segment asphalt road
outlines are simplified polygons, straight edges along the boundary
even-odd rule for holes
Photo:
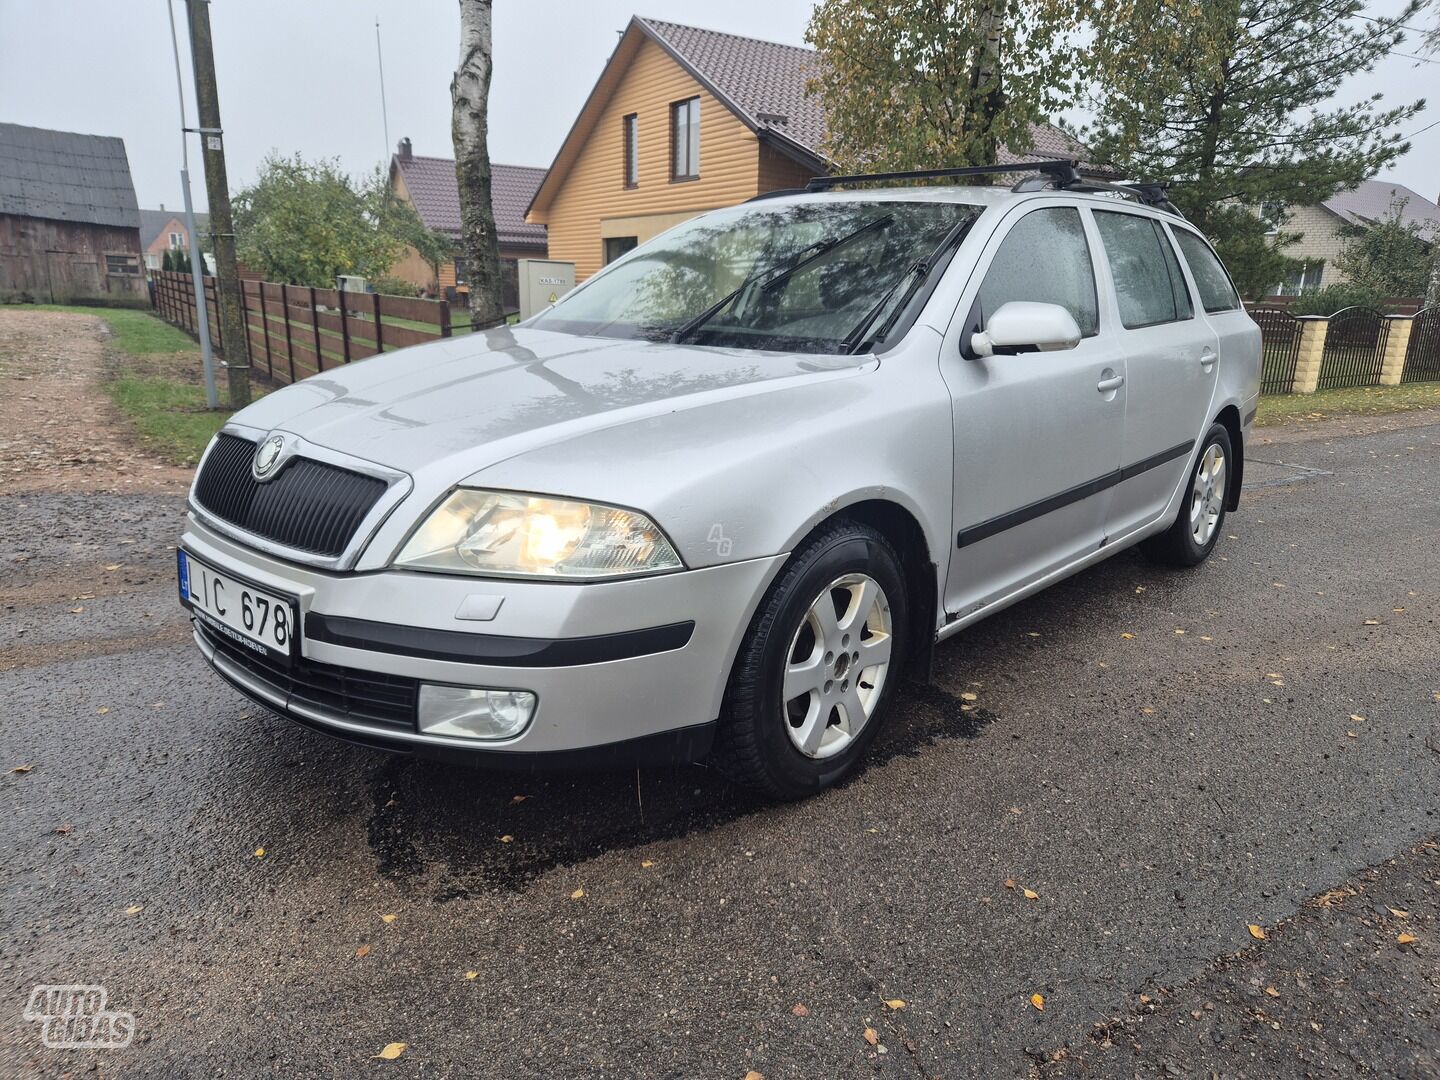
[[[212,677],[188,642],[171,581],[182,503],[168,496],[0,495],[0,772],[0,814],[0,997],[0,1075],[460,1075],[514,1078],[673,1077],[1030,1076],[1093,1051],[1095,1026],[1133,1014],[1140,996],[1177,1002],[1259,948],[1246,926],[1275,927],[1320,894],[1440,832],[1440,422],[1254,447],[1250,487],[1213,559],[1193,572],[1162,571],[1127,552],[965,632],[939,649],[934,686],[908,694],[863,773],[842,788],[798,805],[766,806],[702,769],[530,779],[396,759],[332,742],[265,713]],[[112,1009],[133,1012],[139,1035],[125,1051],[48,1051],[20,1012],[37,983],[103,983]],[[1396,1074],[1427,1075],[1439,1044],[1433,983],[1393,1057]],[[1134,1063],[1143,1075],[1202,1072],[1193,1050]],[[1435,971],[1440,940],[1420,938],[1407,967]],[[1283,1065],[1247,1073],[1243,1057],[1218,1073],[1289,1076]],[[393,1042],[408,1044],[397,1061],[373,1060]],[[1313,951],[1344,944],[1319,934]]]

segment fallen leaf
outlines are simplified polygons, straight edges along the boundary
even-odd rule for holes
[[[70,609],[70,613],[75,614],[83,613],[85,609],[83,606],[81,606]]]
[[[97,713],[101,715],[107,714],[110,710],[108,706],[102,706],[97,709]]]
[[[805,1017],[809,1015],[809,1009],[802,1003],[796,1003],[790,1011],[795,1017]]]
[[[1201,635],[1199,640],[1206,641],[1211,641],[1214,639],[1210,636],[1206,635]]]
[[[1266,673],[1266,678],[1274,679],[1282,677],[1280,673]]]
[[[1410,913],[1406,910],[1387,906],[1387,910],[1395,917],[1403,919],[1409,918]]]
[[[1273,998],[1277,998],[1281,996],[1279,991],[1273,986],[1268,986],[1264,988],[1264,993]]]
[[[120,564],[109,564],[111,565],[106,565],[104,569],[108,572],[112,572],[117,570],[120,568]]]
[[[395,914],[383,914],[381,917],[383,922],[388,924],[394,922],[399,917]]]
[[[1025,899],[1034,901],[1039,899],[1039,893],[1029,888],[1022,889]]]
[[[1037,638],[1041,636],[1039,632],[1028,632],[1026,636],[1033,638]]]
[[[143,905],[133,905],[126,908],[124,913],[127,915],[133,915],[137,914],[143,910]]]
[[[1140,710],[1142,714],[1150,715],[1154,714],[1156,710],[1152,707],[1142,707]]]
[[[1140,594],[1145,592],[1146,588],[1145,586],[1140,586],[1135,588],[1135,593]]]
[[[1348,731],[1345,733],[1347,738],[1358,738],[1358,736],[1354,731]]]
[[[356,949],[355,954],[356,958],[363,958],[369,955],[372,947],[368,944],[364,944]]]
[[[1361,723],[1366,722],[1366,718],[1358,714],[1351,714],[1349,718],[1355,722]]]
[[[478,972],[474,971],[468,971],[464,974],[464,978],[469,981],[474,981],[478,976]]]
[[[408,1045],[403,1042],[392,1042],[385,1046],[375,1058],[383,1060],[394,1060],[399,1058],[404,1052]]]
[[[1396,613],[1405,613],[1407,608],[1403,607],[1396,607],[1391,610]]]
[[[872,1027],[866,1027],[863,1032],[863,1036],[866,1042],[872,1046],[878,1045],[878,1033]]]
[[[569,895],[572,900],[577,900],[582,898],[585,896],[585,892],[583,888],[578,888]]]
[[[1364,619],[1364,625],[1378,625],[1380,624],[1379,620],[1375,619]]]
[[[1005,888],[1013,890],[1016,886],[1015,880],[1008,878],[1004,880],[1003,884]]]
[[[265,855],[265,849],[262,847],[255,849],[254,854],[255,858],[263,858]]]
[[[519,804],[531,797],[523,794],[518,794],[512,797],[511,802],[513,804]]]
[[[73,826],[68,823],[57,826],[54,830],[55,833],[61,835],[67,835],[73,830]]]
[[[1184,629],[1177,629],[1173,632],[1177,635],[1184,635],[1187,631]]]
[[[1257,924],[1248,924],[1248,930],[1253,939],[1260,940],[1265,940],[1267,936],[1265,929]]]
[[[758,1071],[750,1070],[745,1075],[744,1080],[765,1080],[764,1075]]]
[[[512,834],[501,835],[499,839],[502,844],[508,844],[513,842],[514,838]]]
[[[644,859],[641,863],[642,868],[651,868],[655,865],[654,861],[649,859]]]
[[[884,1002],[887,1007],[893,1010],[900,1010],[905,1008],[907,1003],[902,999],[889,999]]]
[[[1135,638],[1135,634],[1128,632],[1124,632],[1120,634],[1121,638],[1125,640],[1132,640]]]
[[[972,702],[978,700],[978,695],[972,692],[963,692],[959,695],[962,700]]]
[[[26,774],[33,770],[33,764],[25,764],[13,767],[7,771],[13,774]]]
[[[1404,945],[1410,944],[1416,941],[1417,939],[1415,935],[1408,933],[1401,933],[1396,937],[1397,944]]]
[[[1044,996],[1038,993],[1033,993],[1029,999],[1029,1003],[1037,1010],[1043,1012],[1045,1007],[1045,1000]]]

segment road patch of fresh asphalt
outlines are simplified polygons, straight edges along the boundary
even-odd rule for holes
[[[765,1077],[1115,1075],[1301,1076],[1334,1065],[1405,1076],[1435,1073],[1434,854],[1415,847],[1440,832],[1440,632],[1440,424],[1267,445],[1213,560],[1190,573],[1158,569],[1129,552],[969,629],[937,650],[934,685],[906,692],[866,769],[841,788],[797,805],[767,806],[701,768],[542,777],[489,773],[380,755],[300,730],[245,701],[211,675],[185,637],[171,576],[184,500],[165,496],[0,495],[0,699],[5,706],[0,994],[13,1004],[0,1028],[0,1075],[357,1074],[370,1071],[508,1077]],[[103,983],[112,1008],[134,1012],[138,1036],[124,1051],[49,1051],[20,1012],[35,984]],[[1371,992],[1393,995],[1384,1050],[1357,1047],[1381,1022]],[[1417,942],[1391,948],[1403,922],[1374,904],[1410,911]],[[1347,886],[1361,891],[1328,909],[1307,907],[1312,897]],[[389,1042],[408,1044],[396,1063],[370,1060]]]

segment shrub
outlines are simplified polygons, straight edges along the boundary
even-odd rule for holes
[[[408,280],[387,275],[382,275],[369,280],[374,291],[381,294],[408,297],[418,297],[421,291],[419,287]]]
[[[1382,303],[1382,295],[1377,289],[1353,284],[1335,284],[1299,297],[1288,309],[1292,315],[1310,315],[1329,316],[1345,307],[1360,306],[1387,310]]]

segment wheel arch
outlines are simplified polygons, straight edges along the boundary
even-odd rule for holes
[[[908,675],[922,681],[929,681],[936,627],[938,596],[938,572],[925,531],[916,515],[907,507],[891,499],[873,497],[858,500],[835,509],[813,525],[790,550],[798,549],[811,534],[821,531],[839,519],[845,519],[869,526],[884,535],[899,555],[905,580],[909,614],[911,653],[907,663]]]
[[[1231,446],[1232,466],[1228,471],[1226,497],[1226,509],[1232,512],[1238,509],[1243,480],[1244,462],[1245,453],[1240,414],[1237,406],[1232,403],[1223,407],[1213,420],[1225,426],[1230,436]]]

